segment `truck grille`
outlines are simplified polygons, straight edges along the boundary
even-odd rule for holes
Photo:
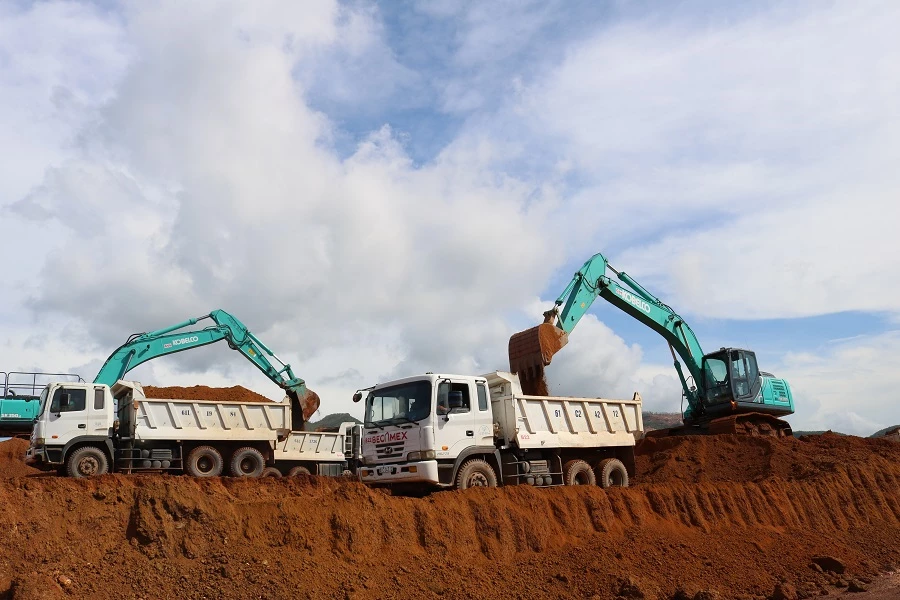
[[[403,456],[404,442],[395,442],[376,444],[376,455],[379,460],[402,460]]]

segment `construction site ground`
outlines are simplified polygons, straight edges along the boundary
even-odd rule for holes
[[[177,475],[111,475],[79,481],[37,472],[21,463],[27,442],[9,439],[0,446],[0,598],[235,599],[262,598],[514,598],[657,599],[806,598],[830,594],[871,600],[900,596],[895,566],[900,564],[900,443],[824,434],[797,440],[728,436],[674,438],[641,442],[634,483],[630,488],[564,487],[545,489],[522,487],[439,492],[423,498],[398,497],[344,478],[307,477],[245,480],[224,477],[204,480]]]

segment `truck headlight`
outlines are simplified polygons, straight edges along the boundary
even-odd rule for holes
[[[34,441],[33,445],[36,446],[43,446],[45,443],[45,438],[41,437],[39,437],[34,439]]]
[[[416,451],[408,453],[407,458],[408,462],[424,460],[431,460],[435,459],[435,450],[427,450],[425,451]]]

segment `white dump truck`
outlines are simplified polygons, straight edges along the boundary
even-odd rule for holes
[[[496,372],[481,376],[471,376],[428,373],[380,384],[356,393],[354,401],[362,399],[362,391],[367,391],[362,439],[362,458],[358,472],[361,481],[368,485],[417,488],[434,487],[466,489],[473,486],[522,485],[542,486],[575,485],[626,486],[634,471],[634,440],[643,433],[641,398],[636,392],[631,400],[532,396],[523,395],[517,374]]]
[[[119,381],[112,386],[94,383],[51,383],[41,392],[39,412],[32,431],[25,462],[45,470],[55,470],[74,477],[83,477],[111,472],[129,473],[149,470],[183,472],[198,477],[211,477],[225,474],[236,476],[274,476],[303,474],[340,475],[354,470],[359,449],[360,428],[353,423],[344,423],[338,432],[291,431],[291,403],[224,402],[170,399],[147,399],[138,382]]]

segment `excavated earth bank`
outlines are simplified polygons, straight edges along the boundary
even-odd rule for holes
[[[394,497],[349,480],[305,477],[261,480],[195,479],[179,475],[107,476],[83,481],[36,474],[0,479],[0,598],[362,598],[649,598],[809,598],[837,585],[865,587],[870,578],[900,562],[900,503],[896,496],[900,474],[900,443],[825,435],[801,439],[771,440],[730,436],[658,440],[641,444],[636,485],[627,489],[519,487],[437,493],[425,498]],[[20,439],[0,444],[0,472],[22,475]]]

